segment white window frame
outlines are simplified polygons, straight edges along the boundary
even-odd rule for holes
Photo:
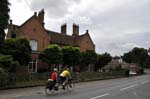
[[[30,44],[32,51],[37,51],[37,48],[38,44],[37,40],[30,40]]]
[[[29,61],[28,68],[28,72],[31,73],[36,73],[37,71],[37,61],[38,60],[34,59],[30,62]],[[35,65],[35,69],[34,67]],[[30,68],[30,66],[31,66],[31,67]]]

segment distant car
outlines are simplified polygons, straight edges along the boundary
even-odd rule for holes
[[[129,75],[135,75],[138,74],[134,71],[129,71]]]

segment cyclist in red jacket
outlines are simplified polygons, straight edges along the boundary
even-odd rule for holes
[[[58,90],[58,87],[56,86],[57,80],[57,68],[54,68],[52,73],[50,77],[47,82],[47,86],[50,90],[54,88],[56,90]]]
[[[58,85],[56,85],[58,75],[57,77],[57,68],[54,68],[50,78],[51,82],[52,80],[52,85],[56,91],[57,89],[58,91]]]
[[[53,72],[52,73],[51,78],[55,84],[57,81],[57,68],[54,68]]]

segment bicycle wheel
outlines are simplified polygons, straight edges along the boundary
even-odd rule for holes
[[[45,89],[45,93],[46,95],[50,94],[54,94],[55,92],[54,88],[50,89],[46,86]]]
[[[71,91],[74,90],[75,86],[75,82],[71,81],[69,81],[66,85],[66,87],[67,91]]]
[[[45,89],[45,93],[46,95],[50,94],[54,94],[55,92],[55,91],[54,87],[51,88],[47,85],[49,84],[46,84]]]

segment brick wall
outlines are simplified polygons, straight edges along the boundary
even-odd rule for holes
[[[79,41],[80,48],[81,52],[83,52],[87,50],[95,50],[95,46],[92,42],[89,36],[87,35],[85,35],[83,39]]]
[[[22,25],[20,29],[20,33],[19,37],[24,37],[30,40],[36,40],[38,43],[37,47],[37,51],[41,51],[49,45],[50,39],[47,32],[45,31],[42,25],[37,18],[37,16],[35,16],[31,18],[31,20],[26,22],[26,24]]]

